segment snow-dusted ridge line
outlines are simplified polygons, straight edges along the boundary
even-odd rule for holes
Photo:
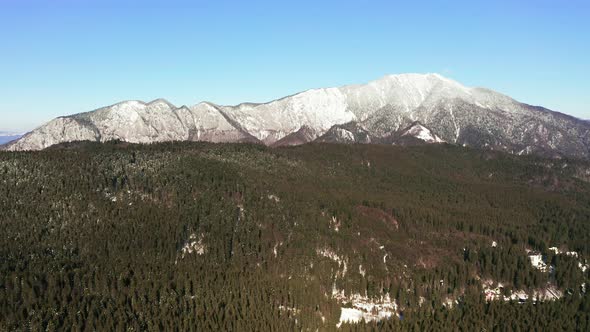
[[[520,103],[507,96],[488,89],[467,87],[438,74],[400,74],[386,76],[364,84],[312,89],[264,103],[243,103],[232,106],[225,106],[207,102],[177,107],[165,99],[158,99],[148,102],[135,100],[122,102],[87,112],[56,118],[4,147],[7,150],[40,150],[55,144],[83,140],[103,142],[116,139],[134,143],[147,143],[173,141],[248,142],[270,145],[296,145],[319,139],[326,142],[341,143],[385,143],[402,128],[406,128],[417,121],[425,128],[413,136],[427,143],[450,142],[471,147],[500,150],[512,153],[535,153],[582,158],[590,158],[590,123],[579,119],[543,108]],[[331,129],[335,129],[331,137],[321,137]]]

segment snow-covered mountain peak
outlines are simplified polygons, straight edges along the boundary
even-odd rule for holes
[[[123,101],[107,107],[101,109],[118,110],[124,111],[129,110],[135,110],[145,108],[146,104],[144,102],[136,100],[130,100],[126,101]]]
[[[146,104],[146,106],[156,107],[161,108],[165,108],[174,109],[177,107],[171,103],[167,100],[162,98],[158,98]]]
[[[244,103],[233,106],[223,106],[205,102],[187,107],[176,107],[164,99],[157,99],[147,103],[132,100],[101,108],[94,111],[57,118],[3,148],[13,150],[39,150],[55,144],[79,140],[104,141],[116,139],[136,143],[182,140],[225,142],[255,142],[270,145],[295,145],[313,141],[344,143],[371,143],[398,140],[400,144],[414,144],[418,140],[429,142],[447,142],[514,152],[525,151],[538,151],[569,156],[590,157],[590,123],[544,109],[520,103],[505,95],[487,89],[467,87],[442,75],[430,73],[388,75],[365,84],[313,89],[264,103]]]
[[[209,109],[215,110],[217,106],[209,102],[200,102],[200,103],[187,107],[191,110]]]
[[[338,88],[326,88],[324,89],[311,89],[304,92],[263,104],[246,103],[235,106],[226,106],[220,107],[224,114],[234,122],[239,123],[242,128],[255,137],[266,144],[272,144],[286,136],[298,130],[305,125],[315,129],[321,134],[337,123],[344,123],[355,120],[355,115],[348,110],[346,95]]]
[[[471,88],[466,87],[458,82],[435,73],[420,74],[418,73],[407,73],[405,74],[395,74],[387,75],[380,79],[369,82],[369,85],[389,85],[404,89],[418,89],[424,92],[427,92],[440,85],[445,85],[451,88],[468,92]]]
[[[410,83],[414,83],[418,82],[432,80],[430,81],[439,80],[447,80],[442,76],[435,73],[403,73],[399,74],[390,74],[386,75],[380,79],[376,80],[377,81],[388,80],[392,80],[400,82]]]
[[[120,113],[131,112],[135,112],[143,110],[160,110],[164,109],[168,110],[177,109],[174,105],[165,99],[160,98],[147,102],[136,100],[128,100],[117,103],[106,107],[100,108],[95,111],[91,112],[81,113],[79,114],[89,114],[99,112]]]
[[[472,89],[464,86],[455,81],[446,78],[438,74],[399,74],[395,75],[388,75],[364,85],[353,85],[341,87],[340,90],[346,95],[350,110],[362,121],[366,120],[376,111],[385,107],[389,107],[410,114],[420,106],[429,107],[445,99],[456,99],[473,100]]]

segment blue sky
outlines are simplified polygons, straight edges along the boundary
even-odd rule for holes
[[[574,0],[498,1],[260,1],[45,0],[0,0],[0,130],[20,131],[29,130],[57,116],[87,111],[123,100],[136,99],[147,101],[162,97],[177,105],[192,104],[205,100],[223,104],[233,104],[245,101],[263,102],[311,88],[366,82],[389,74],[411,72],[436,72],[470,86],[484,86],[512,96],[518,100],[584,118],[590,118],[590,2]]]

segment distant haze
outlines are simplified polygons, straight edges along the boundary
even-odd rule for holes
[[[0,145],[4,144],[17,139],[21,137],[21,135],[9,135],[3,136],[5,135],[0,134]]]

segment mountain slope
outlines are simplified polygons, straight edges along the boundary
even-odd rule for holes
[[[317,138],[317,134],[315,130],[304,124],[299,130],[288,135],[273,143],[272,146],[276,147],[281,146],[288,146],[299,145],[311,142]]]
[[[104,141],[115,139],[136,143],[147,143],[163,141],[190,140],[221,142],[259,142],[267,145],[302,144],[325,134],[334,126],[355,122],[364,129],[374,142],[379,142],[417,121],[445,142],[521,154],[537,153],[551,156],[590,157],[590,123],[573,117],[516,101],[509,97],[488,89],[467,87],[437,74],[403,74],[387,76],[363,85],[351,85],[338,88],[313,89],[267,103],[260,104],[246,103],[235,106],[221,106],[203,102],[194,106],[177,108],[164,100],[156,100],[147,104],[136,101],[125,102],[94,111],[56,119],[26,135],[18,141],[7,146],[7,150],[39,150],[58,143],[77,140]]]
[[[75,141],[93,141],[104,142],[112,140],[120,140],[133,143],[149,143],[167,141],[173,141],[200,140],[214,142],[257,142],[256,138],[232,124],[216,106],[208,103],[202,103],[189,107],[184,107],[177,108],[162,98],[148,103],[137,101],[128,101],[120,103],[91,112],[78,114],[71,116],[57,118],[27,134],[21,139],[8,145],[7,150],[40,150],[59,143]]]
[[[420,122],[416,121],[406,128],[396,133],[385,139],[389,143],[399,145],[412,145],[429,144],[444,143],[446,142],[439,137],[430,129],[421,124]]]

